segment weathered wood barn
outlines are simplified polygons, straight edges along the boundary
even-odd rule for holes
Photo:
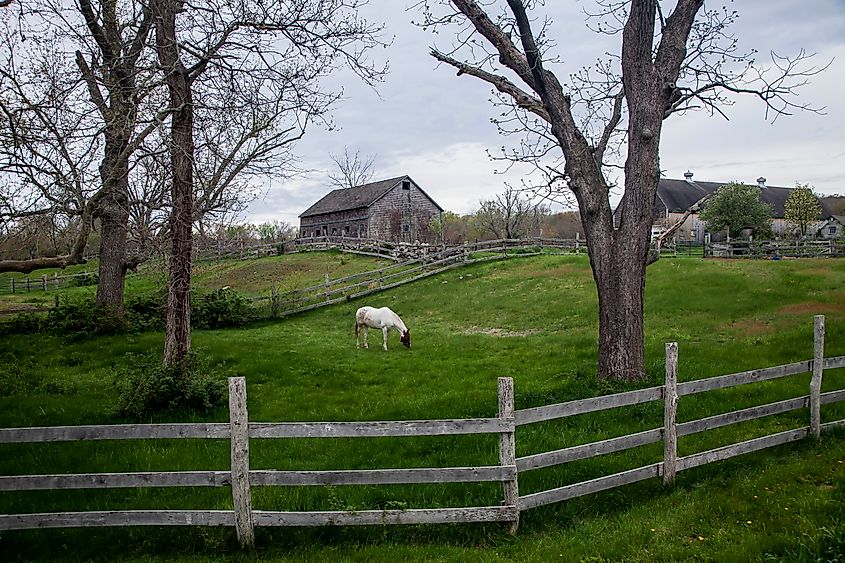
[[[406,242],[435,242],[436,237],[430,227],[432,219],[439,216],[443,209],[409,177],[406,175],[349,188],[335,189],[315,203],[300,215],[300,237],[331,236],[357,237]]]
[[[713,193],[727,183],[693,180],[693,172],[686,172],[684,180],[660,178],[654,210],[654,221],[651,233],[656,236],[677,222],[687,210],[709,194]],[[757,178],[757,185],[760,190],[760,199],[772,208],[772,230],[775,235],[780,236],[791,235],[790,228],[784,218],[784,205],[793,188],[770,186],[766,186],[766,178]],[[707,229],[704,223],[697,212],[690,215],[675,235],[678,240],[691,241],[698,243],[704,242]],[[819,224],[831,215],[823,200],[819,200],[821,211],[818,217]]]

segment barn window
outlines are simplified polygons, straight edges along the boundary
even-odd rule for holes
[[[829,227],[829,234],[831,235],[835,235],[837,231],[837,229],[835,225]]]
[[[349,236],[351,228],[348,225],[344,227],[344,234]]]
[[[410,190],[411,185],[410,182],[411,181],[405,180],[402,184],[402,189],[405,190]]]
[[[409,233],[411,229],[411,227],[409,223],[406,223],[402,225],[402,231],[405,233]]]

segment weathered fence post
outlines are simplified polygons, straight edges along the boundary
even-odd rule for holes
[[[236,532],[240,545],[250,550],[254,545],[255,540],[252,514],[249,474],[249,436],[245,378],[241,377],[231,377],[229,381],[230,437],[231,441],[231,481]]]
[[[810,420],[811,433],[816,439],[820,438],[821,422],[820,412],[822,379],[824,367],[824,355],[825,319],[824,315],[816,315],[814,318],[814,354],[812,374],[810,385]]]
[[[42,291],[47,291],[47,276],[48,275],[44,274],[41,276],[42,286]]]
[[[580,254],[579,244],[580,242],[580,232],[576,232],[575,245],[575,251],[576,255]]]
[[[28,276],[26,279],[26,291],[29,292],[31,291],[31,280]]]
[[[509,431],[500,433],[499,438],[499,466],[516,466],[516,460],[514,411],[515,413],[513,379],[509,377],[498,377],[498,418],[509,420]],[[504,496],[504,505],[516,507],[517,513],[515,519],[509,523],[508,530],[509,534],[515,534],[519,525],[519,499],[518,480],[515,474],[514,479],[503,482]]]
[[[378,287],[381,288],[383,284],[383,271],[384,270],[380,269],[378,271]]]
[[[673,484],[676,475],[677,455],[677,438],[676,415],[678,402],[677,385],[678,348],[676,342],[666,343],[665,381],[663,397],[664,401],[664,425],[663,436],[664,446],[663,479],[664,486]]]
[[[59,289],[60,285],[59,277],[57,272],[55,272],[53,276],[54,280],[54,284],[56,289]]]
[[[11,288],[11,293],[15,293],[16,291],[16,281],[14,277],[13,276],[10,280]]]
[[[278,297],[278,288],[276,284],[271,285],[271,317],[275,320],[278,316],[278,310],[279,306]]]
[[[326,303],[330,302],[330,279],[328,271],[325,275],[325,299]]]

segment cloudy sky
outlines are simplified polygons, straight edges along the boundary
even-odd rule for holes
[[[303,178],[286,182],[268,181],[263,187],[265,195],[247,209],[247,221],[283,220],[298,225],[298,215],[330,190],[326,174],[332,165],[329,153],[342,153],[345,147],[375,156],[375,180],[408,174],[445,209],[462,214],[476,210],[479,202],[504,190],[506,180],[517,185],[526,169],[511,170],[508,175],[496,174],[503,164],[489,161],[486,150],[495,151],[509,141],[499,136],[490,120],[495,114],[488,85],[466,75],[457,78],[453,69],[438,65],[428,54],[430,47],[449,48],[449,33],[434,35],[411,24],[421,15],[405,9],[417,0],[371,0],[365,14],[369,20],[385,22],[385,35],[395,37],[391,46],[376,54],[389,60],[390,74],[376,91],[341,75],[345,95],[334,111],[335,131],[311,129],[297,147],[302,166],[315,171]],[[741,14],[734,31],[744,49],[758,49],[762,61],[771,52],[795,55],[801,48],[816,54],[816,64],[831,66],[802,89],[801,100],[825,109],[823,115],[804,112],[767,121],[760,100],[740,98],[726,112],[730,120],[700,112],[671,118],[665,124],[661,144],[661,167],[666,177],[681,178],[688,169],[700,180],[754,182],[762,175],[770,186],[793,186],[797,182],[811,184],[819,193],[845,193],[845,35],[845,0],[748,0],[728,3]],[[573,72],[597,60],[609,47],[607,38],[592,34],[584,25],[584,9],[593,6],[589,0],[547,0],[544,10],[552,20],[550,36],[555,38],[562,63],[559,72]],[[723,3],[707,2],[706,8],[716,8]]]

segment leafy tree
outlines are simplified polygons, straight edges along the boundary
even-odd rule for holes
[[[790,194],[785,203],[784,208],[784,217],[786,222],[797,227],[797,234],[802,237],[806,236],[809,225],[818,220],[818,217],[822,210],[817,197],[814,193],[811,187],[807,184],[797,184]]]
[[[704,207],[701,217],[711,231],[727,230],[729,236],[733,233],[736,237],[742,230],[750,228],[755,232],[760,232],[770,228],[772,208],[760,199],[760,189],[756,186],[745,185],[737,182],[731,182],[716,191]]]

